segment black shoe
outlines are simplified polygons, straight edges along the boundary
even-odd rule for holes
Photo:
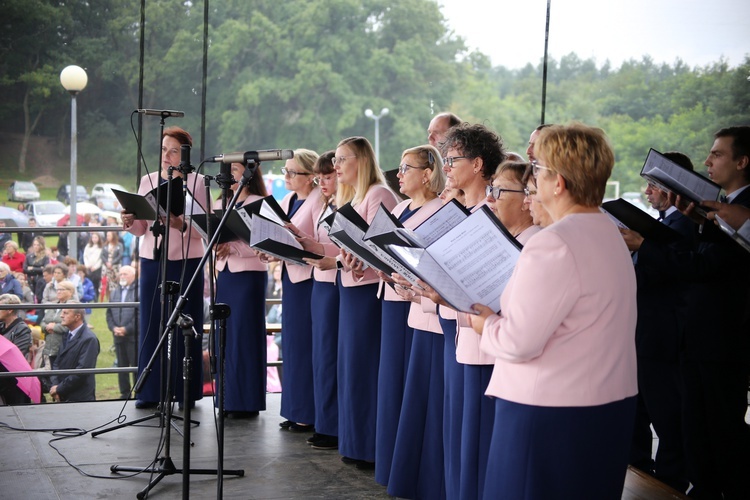
[[[285,430],[290,428],[294,423],[293,422],[289,420],[286,420],[280,423],[279,424],[280,428]]]
[[[307,438],[306,442],[310,445],[314,444],[317,441],[326,436],[322,434],[320,434],[316,432],[311,437]]]
[[[375,469],[375,462],[371,462],[362,460],[358,460],[355,466],[358,470],[370,471]]]
[[[310,444],[313,449],[322,450],[332,450],[338,448],[338,439],[336,436],[322,435],[318,435],[322,437]]]
[[[298,432],[302,433],[309,432],[314,432],[314,425],[311,424],[307,425],[303,425],[295,423],[292,423],[289,427],[288,431],[289,430],[293,432]]]
[[[224,413],[227,419],[248,419],[255,418],[259,416],[259,411],[228,411]]]
[[[157,408],[158,404],[157,402],[151,402],[137,399],[135,402],[135,408],[138,409],[148,409]]]
[[[346,464],[349,465],[353,465],[359,462],[359,460],[344,456],[341,456],[341,461]]]

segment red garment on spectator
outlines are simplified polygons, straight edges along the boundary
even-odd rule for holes
[[[12,272],[23,272],[23,265],[25,261],[26,255],[18,250],[11,258],[7,253],[2,256],[2,261],[6,263],[10,268]]]

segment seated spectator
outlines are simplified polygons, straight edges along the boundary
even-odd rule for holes
[[[24,404],[32,402],[38,404],[41,400],[41,385],[38,377],[21,377],[17,378],[0,378],[0,405],[5,405]],[[28,363],[17,347],[10,341],[4,337],[0,336],[0,372],[9,372],[28,371],[31,369]]]
[[[47,285],[52,282],[53,278],[54,266],[52,265],[46,265],[43,269],[41,276],[41,278],[36,280],[34,287],[34,291],[36,303],[43,303],[47,302],[44,295],[45,291],[47,291]],[[54,294],[54,286],[50,289]]]
[[[20,251],[17,243],[13,241],[7,241],[3,247],[2,262],[5,262],[10,268],[11,272],[23,272],[24,264],[26,257],[26,255]]]
[[[88,303],[93,302],[96,297],[96,290],[91,280],[86,275],[86,266],[79,264],[76,267],[81,289],[81,303]],[[87,315],[91,314],[91,309],[89,308],[84,310]]]
[[[61,313],[61,325],[69,330],[57,356],[52,365],[53,370],[95,368],[100,348],[98,339],[85,323],[82,309],[63,309]],[[60,376],[52,375],[51,380],[52,385],[49,392],[54,400],[63,402],[96,401],[95,390],[96,386],[94,374],[77,374],[75,375]]]
[[[4,262],[0,262],[0,293],[2,294],[11,293],[15,295],[20,299],[24,296],[20,282],[12,275],[9,265]]]
[[[29,327],[19,315],[17,310],[0,310],[0,333],[6,338],[15,344],[24,356],[28,354],[32,339],[31,332]],[[2,294],[0,297],[0,304],[5,305],[21,305],[20,299],[15,294]]]

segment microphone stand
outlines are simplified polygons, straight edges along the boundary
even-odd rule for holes
[[[189,282],[182,292],[166,324],[164,334],[161,338],[157,351],[177,323],[178,319],[185,316],[181,313],[187,300],[187,296],[202,272],[203,267],[209,258],[219,238],[221,230],[224,226],[230,212],[234,207],[242,190],[255,173],[255,169],[247,168],[239,185],[208,244],[206,250]],[[138,499],[143,499],[150,489],[154,487],[165,476],[175,474],[197,474],[210,475],[219,474],[217,469],[189,469],[189,463],[183,463],[184,470],[176,468],[169,457],[159,459],[161,467],[151,467],[146,471],[158,472],[158,476],[137,495]],[[185,415],[184,426],[190,426],[188,421],[190,404],[189,397],[189,389],[184,393],[187,397],[184,401]],[[112,466],[111,471],[143,472],[142,468]],[[244,470],[222,470],[222,475],[244,476]],[[183,476],[183,498],[187,499],[189,495],[189,483],[185,483]],[[183,456],[189,460],[189,450],[185,451],[185,447],[189,447],[189,443],[186,438],[183,443]],[[139,388],[145,374],[145,369],[137,384]],[[191,360],[185,359],[185,366],[189,366]],[[189,352],[186,352],[186,358],[189,358]],[[182,375],[189,378],[189,374]],[[186,340],[186,346],[190,340]],[[188,436],[190,431],[186,429]]]

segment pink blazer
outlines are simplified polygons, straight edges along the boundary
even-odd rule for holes
[[[267,271],[267,265],[261,262],[256,251],[249,246],[248,242],[236,240],[225,244],[229,246],[230,251],[229,256],[216,261],[216,270],[219,272],[227,268],[232,272],[255,271]],[[247,204],[262,198],[260,195],[249,195],[245,202]],[[221,200],[215,200],[213,207],[215,209],[220,209],[222,205]]]
[[[313,235],[315,229],[320,208],[322,204],[320,189],[316,187],[309,194],[301,206],[291,219],[293,224],[305,235]],[[287,265],[287,263],[283,263],[287,271],[289,278],[292,283],[298,283],[312,278],[312,266],[306,265]],[[288,193],[280,203],[280,207],[288,214],[291,200],[294,193]]]
[[[314,239],[323,245],[325,256],[336,258],[339,254],[339,249],[330,239],[326,230],[325,230],[316,223],[314,228],[313,237]],[[324,271],[314,267],[313,272],[313,276],[315,280],[321,282],[336,283],[336,278],[338,273],[338,269],[333,269]],[[316,221],[320,219],[327,206],[321,203],[320,209],[316,217]]]
[[[372,221],[381,203],[389,210],[393,210],[398,202],[396,195],[389,188],[384,185],[375,184],[370,187],[361,203],[357,204],[354,208],[363,218],[368,224]],[[352,276],[351,271],[342,270],[341,276],[342,286],[347,287],[360,286],[379,282],[379,278],[374,270],[368,268],[365,272],[364,277],[360,282],[356,281]]]
[[[559,407],[600,405],[634,396],[637,392],[635,343],[636,307],[636,281],[630,255],[617,229],[605,214],[572,214],[537,233],[526,244],[509,283],[500,300],[501,315],[491,315],[485,323],[481,343],[482,349],[495,358],[494,369],[486,394],[522,404]]]
[[[201,258],[204,253],[204,245],[200,234],[189,226],[184,234],[178,229],[169,227],[169,240],[168,259],[175,261],[183,260],[183,258]],[[129,226],[123,225],[124,229],[134,235],[140,237],[139,254],[141,258],[153,259],[153,253],[155,242],[153,234],[149,229],[153,221],[136,220]],[[187,188],[192,192],[195,199],[204,209],[208,210],[209,206],[205,195],[203,175],[191,173],[187,177]],[[155,172],[142,177],[139,185],[138,194],[144,195],[159,185],[159,172]],[[183,256],[183,246],[187,253]]]

